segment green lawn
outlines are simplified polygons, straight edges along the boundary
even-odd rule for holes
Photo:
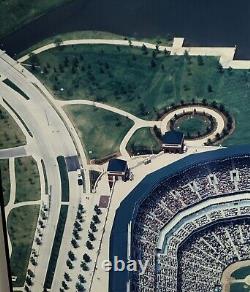
[[[154,133],[152,128],[142,128],[138,130],[137,130],[131,138],[127,146],[127,149],[130,154],[135,155],[138,153],[152,153],[152,151],[155,153],[159,152],[161,148],[161,144],[159,140],[156,137]]]
[[[10,182],[9,167],[9,163],[8,159],[0,159],[0,167],[2,180],[3,186],[3,187],[4,205],[6,206],[8,204],[10,196]]]
[[[216,101],[224,104],[236,119],[236,131],[223,143],[227,145],[249,143],[250,137],[248,118],[250,114],[250,108],[248,104],[250,96],[250,70],[221,70],[218,64],[218,59],[213,57],[167,56],[161,52],[153,59],[152,51],[148,50],[148,54],[144,54],[143,50],[138,48],[96,45],[79,45],[62,48],[57,48],[41,53],[34,62],[42,64],[42,70],[35,73],[59,99],[86,99],[98,101],[116,106],[145,119],[157,119],[165,108],[174,103],[178,103],[182,100],[190,101],[194,98],[201,101],[204,97],[209,102]]]
[[[24,0],[11,0],[5,1],[1,0],[0,3],[0,38],[11,32],[15,30],[22,25],[41,15],[45,13],[50,9],[73,0],[38,0],[34,1]]]
[[[26,139],[24,135],[19,127],[9,113],[0,105],[0,149],[9,148],[19,146],[26,144]]]
[[[32,157],[22,157],[24,158],[19,158],[15,159],[16,182],[17,183],[16,190],[16,196],[15,203],[23,202],[28,201],[38,200],[41,198],[40,179],[38,170],[37,165],[35,161]]]
[[[78,132],[80,138],[85,148],[86,152],[90,159],[100,159],[113,154],[119,152],[119,147],[122,140],[130,128],[132,127],[133,123],[132,121],[124,117],[109,111],[103,109],[99,109],[95,107],[86,105],[72,105],[64,107],[64,108],[75,126]]]
[[[242,267],[233,272],[231,276],[236,279],[243,279],[248,276],[250,275],[250,266],[244,266],[246,267]]]
[[[184,116],[176,120],[174,127],[175,130],[180,131],[186,136],[190,135],[193,136],[197,135],[197,133],[201,133],[199,134],[202,135],[206,133],[207,127],[211,127],[211,123],[207,117],[206,116],[198,115],[190,115],[188,116]]]
[[[11,266],[12,275],[17,276],[17,280],[14,284],[14,286],[19,287],[24,285],[25,278],[30,256],[31,252],[32,244],[34,237],[35,232],[40,208],[39,206],[24,206],[22,207],[16,208],[11,211],[8,217],[7,224],[9,234],[12,245]]]
[[[250,290],[250,286],[247,285],[243,283],[234,283],[232,284],[231,284],[230,288],[230,292],[249,292]]]

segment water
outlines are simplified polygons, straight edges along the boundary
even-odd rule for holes
[[[250,28],[249,24],[250,14],[250,0],[238,0],[237,2],[229,0],[138,0],[76,0],[71,3],[53,10],[38,19],[33,21],[0,41],[2,47],[6,49],[9,54],[18,53],[36,43],[46,38],[60,33],[78,30],[96,30],[107,31],[125,35],[134,36],[147,37],[159,35],[162,36],[170,35],[185,37],[189,44],[197,45],[212,46],[234,46],[236,43],[239,48],[237,53],[237,57],[250,59]]]

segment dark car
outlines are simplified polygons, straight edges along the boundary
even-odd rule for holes
[[[83,181],[82,178],[78,178],[78,183],[79,187],[81,185],[83,185]]]

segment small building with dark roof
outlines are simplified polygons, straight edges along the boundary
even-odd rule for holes
[[[129,170],[128,166],[127,161],[119,159],[111,159],[109,162],[107,170],[108,176],[109,181],[121,180],[125,181],[129,179]]]
[[[183,153],[184,147],[184,135],[182,132],[174,131],[167,131],[162,137],[162,149],[164,152],[175,153]]]

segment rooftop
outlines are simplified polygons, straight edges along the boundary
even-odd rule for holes
[[[127,161],[119,159],[112,159],[109,161],[108,168],[108,172],[124,172],[127,168]]]
[[[175,131],[169,131],[165,133],[162,137],[162,142],[165,144],[181,144],[183,140],[184,136],[185,135],[181,132]]]

